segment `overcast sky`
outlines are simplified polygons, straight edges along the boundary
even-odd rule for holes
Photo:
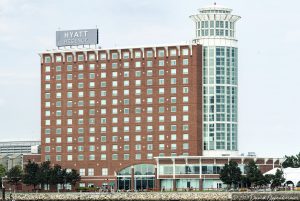
[[[40,59],[37,52],[55,48],[55,30],[63,29],[99,28],[99,39],[101,47],[108,47],[176,43],[193,39],[194,35],[194,25],[189,16],[197,13],[198,8],[212,4],[212,0],[92,0],[87,1],[77,0],[0,0],[0,140],[33,140],[40,139]],[[300,55],[300,14],[299,10],[300,0],[220,0],[216,3],[232,8],[234,14],[239,14],[242,18],[237,24],[237,37],[239,41],[239,147],[241,154],[252,150],[260,156],[273,156],[277,157],[294,154],[300,152],[300,129],[296,126],[300,125],[300,67],[299,63]]]

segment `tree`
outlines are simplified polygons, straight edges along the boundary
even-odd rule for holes
[[[285,168],[290,167],[295,168],[299,168],[300,166],[300,153],[296,154],[298,155],[292,156],[294,155],[290,156],[285,156],[286,160],[282,163],[282,167]]]
[[[66,169],[62,169],[57,173],[59,173],[58,176],[58,182],[61,186],[64,190],[65,189],[65,185],[67,182],[67,173]]]
[[[2,188],[2,183],[3,185],[2,181],[2,179],[6,174],[6,169],[1,163],[0,165],[0,188]]]
[[[27,164],[25,166],[24,170],[23,183],[27,185],[33,185],[34,190],[35,190],[37,185],[40,184],[40,178],[39,176],[40,172],[40,168],[38,164],[29,160]]]
[[[71,187],[75,187],[76,183],[80,181],[81,179],[80,175],[78,174],[77,170],[73,169],[71,171],[67,173],[66,177],[68,178],[65,180],[73,186]]]
[[[253,160],[250,160],[248,164],[245,166],[245,170],[246,176],[252,187],[253,186],[258,186],[265,185],[266,183],[266,181],[263,175],[256,164]]]
[[[64,183],[64,178],[62,176],[62,170],[61,166],[56,164],[51,170],[50,176],[51,174],[50,180],[50,184],[57,186],[57,184],[61,184]]]
[[[21,166],[17,166],[19,165],[13,167],[8,171],[7,176],[9,183],[13,184],[16,187],[19,182],[22,178],[23,172]]]
[[[225,166],[221,169],[220,176],[221,181],[229,186],[229,188],[231,188],[233,184],[234,189],[241,180],[241,171],[239,167],[238,166],[237,162],[233,161],[230,161],[229,164],[225,164]]]
[[[271,183],[271,188],[275,188],[281,186],[283,182],[284,184],[285,180],[285,179],[283,175],[283,171],[279,169],[278,168],[275,174],[275,175],[272,176]]]
[[[46,162],[42,162],[40,165],[39,177],[39,181],[43,189],[44,189],[45,184],[47,186],[47,190],[48,188],[50,183],[51,177],[51,173],[52,169],[50,163],[51,165],[50,161],[44,161]]]

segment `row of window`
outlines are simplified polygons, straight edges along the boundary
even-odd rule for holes
[[[147,80],[147,86],[160,86],[165,84],[165,80],[163,79],[159,79],[158,81],[158,85],[153,85],[153,81],[154,80],[151,79]],[[88,91],[89,98],[90,97],[95,97],[95,91],[92,90],[96,87],[95,86],[95,82],[89,82],[89,87],[92,91]],[[178,83],[176,78],[172,78],[170,81],[171,86],[176,84],[179,89]],[[168,87],[173,94],[176,93],[177,87],[169,86],[171,87]],[[183,85],[187,85],[189,82],[188,78],[184,78],[183,77],[182,82]],[[118,91],[117,89],[113,89],[111,94],[113,95],[111,96],[118,96]],[[55,85],[55,89],[62,89],[62,86],[63,87],[61,83],[56,83]],[[128,96],[130,92],[130,90],[125,88],[124,90],[123,88],[123,94]],[[135,89],[135,95],[141,95],[142,90],[140,89]],[[107,87],[107,82],[101,82],[100,84],[101,88],[103,88]],[[165,90],[165,88],[159,88],[158,91],[159,94],[164,94]],[[137,82],[141,80],[136,80],[135,85],[135,86],[139,87],[142,86],[141,82]],[[73,89],[73,84],[71,83],[67,83],[67,89]],[[47,90],[51,90],[51,84],[45,84],[45,89]],[[188,87],[182,87],[182,92],[184,93],[188,93]],[[118,86],[118,82],[113,82],[115,81],[111,82],[112,86],[113,87],[117,88]],[[147,89],[147,94],[153,94],[153,90],[154,89],[151,88]],[[78,89],[83,89],[84,85],[83,83],[78,83]],[[84,93],[85,92],[78,92],[78,97],[83,97]],[[124,87],[128,86],[129,88],[129,81],[124,81]],[[61,98],[60,94],[62,93],[58,92],[55,94],[58,94],[57,97]],[[100,93],[105,93],[105,95],[100,95],[102,96],[106,96],[106,92],[102,92]],[[72,90],[70,93],[69,94],[69,96],[73,94]]]
[[[73,110],[67,110],[63,112],[61,111],[63,110],[57,110],[54,112],[52,112],[53,115],[54,113],[56,117],[64,116],[65,115],[70,117],[74,115],[72,114],[76,114],[79,116],[83,116],[84,114],[84,110],[78,110],[73,112]],[[157,112],[159,113],[163,113],[168,110],[168,107],[162,106],[161,106],[157,108]],[[94,109],[89,109],[88,112],[89,115],[94,115],[96,114],[96,110]],[[123,114],[130,114],[130,108],[123,108]],[[106,108],[104,109],[100,109],[100,114],[105,115],[108,113]],[[177,112],[177,106],[171,106],[170,109],[171,112]],[[146,110],[147,113],[153,113],[153,107],[147,107]],[[141,108],[131,108],[135,110],[135,114],[140,114],[141,112]],[[48,117],[52,116],[50,110],[46,110],[45,112],[45,116]],[[184,112],[188,112],[189,108],[188,106],[182,106],[182,111]],[[111,119],[113,123],[118,123],[118,119],[119,118],[115,117]],[[171,122],[174,118],[176,122],[176,115],[172,115],[171,118]],[[113,110],[112,109],[111,114],[118,114],[118,112]],[[189,117],[184,117],[187,115],[182,115],[183,119],[187,118]],[[101,120],[101,123],[106,123],[106,122],[105,118],[104,121]],[[164,122],[164,116],[162,116],[162,122]],[[127,122],[129,122],[129,119],[123,119]],[[135,104],[139,104],[141,103],[137,103]]]
[[[130,137],[129,135],[126,135],[122,136],[111,136],[111,142],[117,142],[121,140],[123,138],[124,143],[125,142],[129,142],[130,141]],[[164,134],[159,134],[158,136],[158,140],[160,141],[164,141],[169,137]],[[103,135],[100,137],[100,141],[101,143],[105,143],[108,141],[107,136]],[[143,139],[141,135],[135,135],[134,139],[136,142],[140,142]],[[153,135],[148,134],[145,140],[148,142],[152,142],[153,140]],[[177,134],[171,134],[170,136],[170,140],[173,141],[178,140],[177,138]],[[73,143],[73,139],[75,141],[77,140],[70,136],[66,138],[68,144],[69,143]],[[189,138],[189,134],[185,133],[186,134],[182,134],[182,140],[188,140]],[[95,138],[94,136],[90,136],[89,138],[89,142],[95,142]],[[84,137],[78,137],[77,141],[80,142],[84,142]],[[51,142],[50,138],[48,138],[44,141],[47,143],[49,143]],[[57,138],[58,140],[56,141],[61,142],[61,138]],[[80,149],[81,147],[83,152],[83,146],[80,146]],[[80,150],[78,146],[78,151],[82,150],[81,149]]]
[[[85,96],[83,91],[78,91],[80,92],[76,92],[78,98],[90,97],[91,98],[96,97],[96,91],[90,91],[88,92],[88,96]],[[158,88],[156,92],[157,94],[161,95],[165,94],[165,89],[163,86],[162,88]],[[148,95],[154,95],[153,88],[149,88],[145,90],[144,93]],[[181,91],[177,91],[177,87],[172,87],[170,88],[169,89],[171,94],[176,94]],[[68,91],[67,93],[66,91],[66,98],[70,99],[76,97],[73,97],[73,93],[72,91]],[[181,92],[188,95],[189,89],[188,87],[183,87]],[[62,98],[62,92],[56,92],[55,94],[55,98],[60,99]],[[139,96],[142,95],[142,90],[140,89],[136,89],[135,91],[135,95]],[[125,89],[124,91],[123,89],[123,95],[125,96],[129,96],[130,92],[130,91]],[[105,97],[107,96],[107,92],[105,91],[100,91],[100,95],[101,97]],[[111,102],[112,105],[117,105],[118,103],[118,99],[112,99]],[[188,96],[184,96],[183,95],[182,100],[184,103],[188,102]],[[45,93],[45,99],[50,99],[51,95],[51,93]],[[118,94],[118,92],[116,89],[113,93]],[[50,85],[48,86],[46,86],[49,91],[50,89]]]
[[[118,67],[122,67],[125,69],[131,68],[130,67],[130,63],[128,62],[119,63],[117,62],[112,62],[111,64],[111,68],[113,69],[117,69]],[[83,64],[78,64],[78,66],[68,65],[66,67],[67,72],[70,72],[77,69],[79,71],[83,71],[85,67],[84,66]],[[134,63],[134,67],[136,68],[140,68],[145,64],[140,61],[137,61]],[[163,67],[169,62],[165,62],[165,60],[159,60],[157,66],[159,67]],[[107,64],[105,63],[101,63],[100,66],[100,70],[106,70],[107,68]],[[96,68],[96,64],[89,64],[89,70],[97,70]],[[189,64],[189,60],[187,59],[183,59],[182,61],[182,65],[185,66],[186,66]],[[170,60],[170,66],[177,66],[177,60]],[[146,67],[153,67],[153,61],[146,61]],[[45,72],[47,73],[51,72],[51,67],[49,66],[45,66]],[[55,66],[56,72],[60,72],[62,71],[62,67],[60,66]]]
[[[130,132],[130,126],[111,126],[109,132],[115,133],[121,132],[121,130],[124,132]],[[166,131],[170,129],[172,131],[177,131],[177,125],[176,125],[170,124],[172,125],[159,125],[158,127],[158,131],[162,131],[160,132]],[[85,129],[81,127],[77,128],[77,133],[79,134],[83,134],[85,133]],[[135,129],[133,130],[136,132],[142,132],[142,126],[138,125],[139,126],[134,126]],[[108,132],[107,127],[105,126],[101,126],[100,128],[100,132],[103,133],[104,133]],[[152,125],[148,126],[147,126],[145,130],[149,131],[147,132],[151,132],[154,130]],[[189,129],[188,125],[183,124],[182,129],[183,131],[187,131]],[[89,129],[89,133],[96,133],[95,131],[95,127],[90,127]],[[56,130],[56,134],[62,134],[62,130],[61,128],[57,128]],[[72,134],[73,130],[72,128],[67,128],[67,132],[68,134]],[[184,118],[184,122],[188,122],[188,115],[185,120]],[[50,124],[46,124],[46,126],[50,126]],[[46,133],[49,134],[51,133]]]
[[[90,145],[88,151],[93,152],[97,151],[96,150],[96,148],[100,150],[101,152],[105,152],[108,151],[107,146],[108,145],[101,145],[100,148],[95,146],[96,145]],[[169,148],[172,150],[177,150],[177,144],[174,143],[174,144],[167,145],[163,144],[158,144],[158,150],[166,150],[164,149]],[[117,151],[122,150],[122,148],[117,145],[112,145],[111,147],[111,151]],[[142,145],[140,144],[135,144],[134,146],[134,150],[137,151],[141,151],[142,149]],[[147,144],[145,149],[149,151],[152,151],[154,148],[153,144]],[[126,151],[130,151],[130,145],[128,144],[124,144],[123,147],[123,150]],[[56,146],[55,149],[56,152],[62,152],[62,147],[60,146]],[[84,150],[84,146],[78,146],[77,149],[78,152],[83,152]],[[45,152],[52,152],[50,146],[45,146]],[[67,146],[67,152],[73,152],[73,146]],[[183,149],[188,149],[188,143],[183,143]],[[155,150],[157,149],[156,147]]]
[[[130,154],[122,154],[124,155],[118,154],[112,154],[111,156],[111,160],[133,160],[130,158]],[[142,160],[142,156],[144,156],[147,158],[145,159],[151,160],[153,159],[153,155],[152,153],[142,154],[138,153],[134,155],[134,159],[137,160]],[[62,157],[66,157],[67,162],[68,161],[72,161],[76,159],[73,159],[73,155],[68,155],[64,156],[60,155],[56,155],[55,158],[56,161],[62,161]],[[87,159],[84,158],[84,155],[80,154],[78,155],[76,160],[80,161],[87,160]],[[96,156],[95,154],[91,154],[88,156],[88,160],[93,161],[96,160]],[[108,154],[100,154],[100,160],[108,160],[107,155]],[[50,155],[45,155],[45,160],[49,160],[51,159]],[[165,155],[165,153],[159,153],[158,157],[164,157]],[[187,150],[189,149],[188,147],[188,143],[184,143],[186,144],[185,146],[186,148],[183,150]],[[171,153],[167,155],[175,156],[178,155],[175,153]],[[181,154],[186,156],[189,154],[187,153],[186,153]]]
[[[83,100],[79,100],[78,102],[70,100],[64,101],[60,101],[60,100],[55,102],[55,106],[58,108],[62,107],[62,105],[66,105],[68,107],[72,107],[76,105],[78,106],[76,107],[81,107],[85,106],[84,101]],[[170,99],[163,97],[158,97],[155,103],[161,104],[166,103],[169,101],[172,105],[173,104],[177,103],[177,97],[170,97]],[[145,102],[145,100],[147,104],[153,104],[154,102],[153,98],[151,97],[148,98],[140,100],[139,99],[134,99],[135,102],[140,102],[138,101]],[[51,107],[51,102],[47,100],[50,99],[51,95],[50,93],[46,93],[45,96],[46,101],[45,103],[45,107]],[[125,99],[127,98],[118,101],[121,103],[123,103],[123,105],[130,105],[130,99]],[[109,104],[106,99],[103,99],[98,102],[101,106],[105,106]],[[86,106],[95,106],[96,105],[96,101],[94,100],[89,100],[87,105]],[[117,108],[112,108],[112,114],[118,114]],[[171,106],[171,111],[177,112],[176,111],[177,106]],[[211,103],[215,103],[211,101],[215,100],[210,98],[210,101]],[[205,103],[207,103],[208,98],[206,98]],[[188,99],[187,99],[183,102],[188,102]],[[188,110],[189,109],[185,107],[184,110]],[[113,100],[112,103],[114,103]]]
[[[234,29],[234,24],[233,22],[225,21],[216,20],[213,20],[209,21],[198,21],[197,23],[197,27],[198,29],[203,28],[227,28]]]
[[[122,59],[120,58],[126,59],[133,58],[143,58],[144,56],[144,52],[136,50],[135,50],[133,55],[128,51],[123,51],[120,55],[119,53],[114,51],[115,50],[110,50],[110,52],[101,52],[99,55],[99,60],[106,60],[110,58],[113,59]],[[88,55],[88,60],[91,61],[96,61],[97,59],[96,57],[97,55],[93,53],[89,52],[88,53],[82,54],[84,53],[77,53],[77,61],[82,61],[86,60],[85,55],[86,54]],[[165,57],[166,55],[166,51],[164,50],[157,50],[159,51],[155,52],[152,50],[147,50],[145,56],[147,58],[153,58],[155,53],[159,57]],[[169,54],[169,56],[179,56],[179,53],[177,49],[170,49]],[[75,57],[71,54],[67,53],[66,57],[66,61],[69,62],[73,62],[74,58]],[[189,49],[186,48],[181,50],[181,55],[186,56],[190,55],[189,54]],[[63,58],[62,55],[55,55],[55,62],[63,62]],[[44,63],[51,63],[51,56],[45,56],[44,59]],[[110,57],[107,56],[110,55]]]
[[[70,73],[65,75],[66,80],[73,80],[73,77],[77,79],[78,80],[85,79],[84,76],[86,74],[82,73],[79,73],[75,75]],[[105,72],[100,73],[100,78],[118,78],[118,72],[117,73],[116,71],[111,73],[111,77],[107,76],[107,73]],[[88,76],[89,79],[94,79],[99,76],[99,74],[93,73],[89,73]],[[130,72],[128,71],[124,71],[123,73],[123,77],[125,78],[130,77]],[[54,79],[58,81],[62,80],[62,76],[61,74],[57,74]],[[153,70],[147,70],[146,72],[146,76],[153,76]],[[141,71],[135,71],[135,77],[137,78],[142,76]],[[51,75],[45,75],[45,81],[51,81],[54,77],[51,78]],[[165,69],[164,71],[163,69],[158,71],[158,75],[160,76],[164,76],[165,74]],[[189,74],[188,73],[188,68],[183,68],[182,70],[182,74],[185,75]],[[171,69],[170,72],[171,75],[175,75],[177,74],[177,70],[175,69]],[[121,75],[122,73],[119,74]],[[171,76],[170,78],[172,78]]]
[[[95,172],[94,168],[88,168],[86,173],[86,169],[84,168],[80,168],[79,171],[80,176],[94,176],[94,172]],[[105,176],[109,175],[108,174],[108,168],[101,168],[100,175]]]

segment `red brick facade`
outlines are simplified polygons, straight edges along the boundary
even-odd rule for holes
[[[54,52],[46,52],[41,55],[41,129],[42,161],[47,160],[61,165],[65,168],[84,169],[82,179],[100,185],[104,181],[114,180],[116,173],[125,168],[137,164],[155,164],[153,157],[159,156],[182,155],[202,155],[202,47],[198,45],[177,45],[179,46],[133,48],[104,50],[100,49],[86,50],[58,50]]]

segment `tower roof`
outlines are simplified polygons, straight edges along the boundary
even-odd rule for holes
[[[209,5],[201,8],[197,10],[201,13],[231,13],[232,11],[233,10],[225,6],[214,3],[213,5]]]

